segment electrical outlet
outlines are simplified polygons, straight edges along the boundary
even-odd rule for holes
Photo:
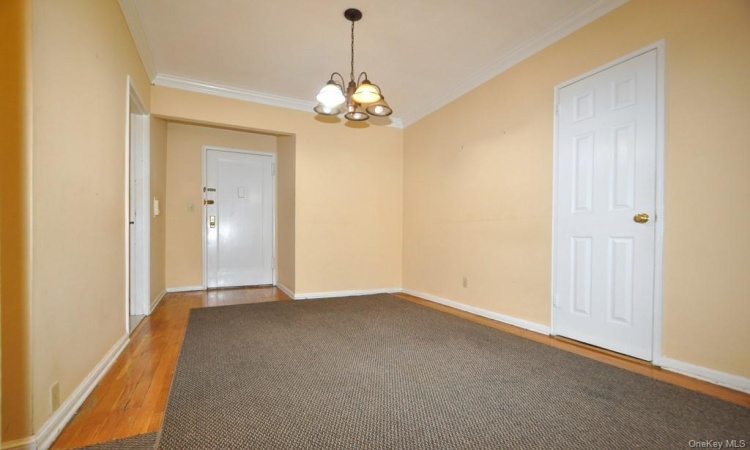
[[[468,278],[463,276],[462,285],[464,288],[468,288]]]
[[[59,381],[55,381],[51,386],[49,390],[50,404],[50,414],[53,414],[60,406],[60,398]]]

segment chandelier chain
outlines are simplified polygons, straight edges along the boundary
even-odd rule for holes
[[[351,67],[350,78],[353,82],[354,78],[354,29],[355,23],[356,22],[352,21],[351,32]]]

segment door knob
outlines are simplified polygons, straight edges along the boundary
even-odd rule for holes
[[[205,199],[204,201],[204,205],[212,205],[214,204],[214,200],[209,199]]]
[[[641,224],[646,223],[649,221],[650,217],[647,213],[639,213],[634,216],[633,219],[636,223],[640,223]]]

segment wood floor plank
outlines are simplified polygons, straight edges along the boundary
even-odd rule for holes
[[[130,343],[63,431],[51,448],[56,449],[68,449],[159,430],[163,417],[173,376],[191,309],[224,305],[283,300],[290,299],[281,291],[272,287],[231,289],[167,294],[151,316],[145,318],[131,336]],[[396,294],[401,298],[566,351],[574,353],[634,372],[745,406],[750,408],[750,395],[663,370],[632,358],[565,339],[547,336],[441,305],[406,294]]]

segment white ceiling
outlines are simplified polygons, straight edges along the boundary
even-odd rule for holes
[[[321,1],[281,0],[119,0],[149,75],[155,83],[312,111],[315,96],[334,70],[348,77],[350,52],[350,23],[343,16],[343,10],[352,7],[360,9],[364,18],[355,25],[355,75],[366,70],[371,81],[379,85],[394,110],[394,124],[408,125],[468,91],[528,56],[625,2],[621,0],[327,0]]]

